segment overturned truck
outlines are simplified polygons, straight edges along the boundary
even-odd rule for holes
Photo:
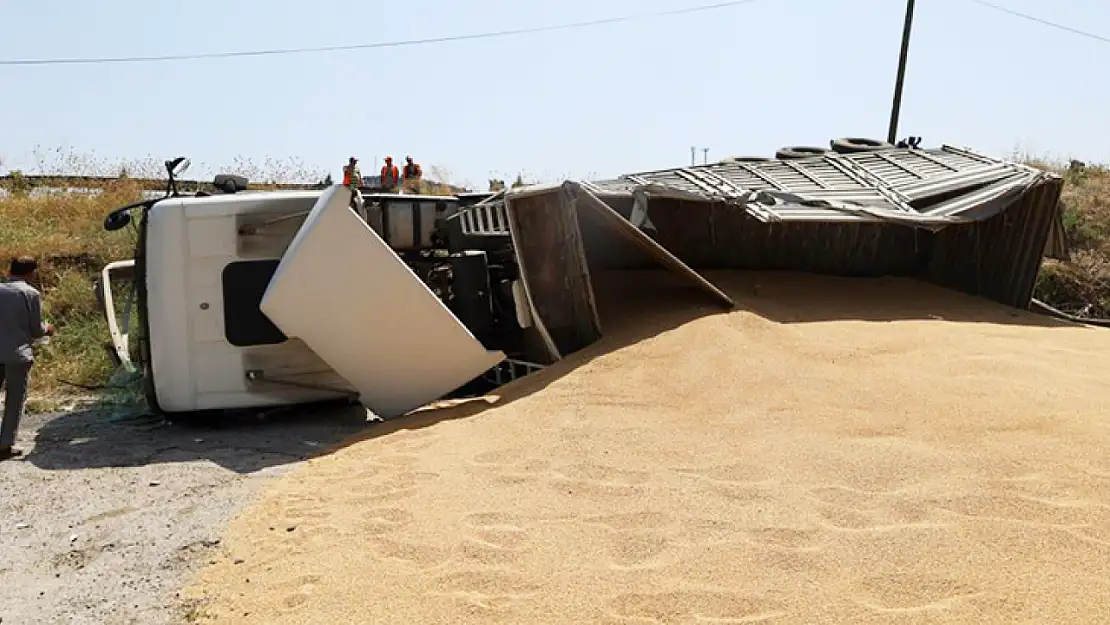
[[[130,223],[130,211],[139,211],[135,260],[117,264],[133,276],[139,338],[131,342],[111,317],[113,344],[123,360],[134,350],[152,408],[174,414],[355,398],[380,417],[399,415],[442,397],[479,392],[546,366],[598,340],[603,335],[592,276],[602,271],[665,267],[726,309],[734,305],[728,295],[698,272],[710,269],[779,269],[852,276],[909,275],[1021,308],[1028,306],[1043,254],[1062,254],[1058,205],[1062,179],[1039,170],[947,146],[937,149],[898,148],[758,162],[735,161],[627,175],[612,180],[520,188],[491,194],[438,197],[372,194],[352,208],[350,191],[338,185],[321,191],[240,192],[205,197],[183,196],[170,188],[165,197],[118,210],[105,223],[112,230]],[[105,287],[106,310],[118,309]]]
[[[487,386],[526,373],[538,365],[510,359],[518,322],[511,298],[514,266],[498,261],[507,255],[470,250],[449,251],[443,219],[470,198],[383,194],[359,196],[353,208],[351,191],[338,185],[322,190],[233,192],[189,195],[178,193],[173,181],[183,159],[167,162],[170,181],[166,196],[119,208],[104,220],[109,231],[135,226],[137,243],[133,259],[108,265],[100,289],[117,359],[140,369],[151,409],[171,415],[280,406],[337,399],[358,399],[381,418],[400,414],[462,388]],[[131,309],[137,309],[137,340],[129,336],[130,323],[116,321],[114,311]],[[115,303],[111,284],[129,281],[134,285],[122,307]],[[112,281],[113,269],[125,279]]]

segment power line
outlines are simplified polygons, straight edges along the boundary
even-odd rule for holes
[[[1020,18],[1061,30],[1106,43],[1110,43],[1110,37],[1103,36],[1081,30],[1053,22],[990,3],[983,0],[969,0],[973,3]]]
[[[439,37],[332,46],[292,48],[171,55],[83,58],[26,59],[0,60],[0,66],[26,66],[155,62],[281,55],[401,47],[496,38],[584,28],[724,9],[752,3],[758,0],[729,0],[698,6],[553,25]]]

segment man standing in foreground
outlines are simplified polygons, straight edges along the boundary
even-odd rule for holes
[[[26,398],[30,371],[34,361],[32,343],[42,337],[53,333],[53,327],[41,320],[41,294],[27,282],[32,279],[37,269],[37,262],[31,257],[20,257],[11,261],[10,278],[6,283],[0,284],[0,384],[4,385],[6,392],[2,422],[0,426],[0,461],[14,457],[23,453],[13,448],[16,434],[22,415]]]

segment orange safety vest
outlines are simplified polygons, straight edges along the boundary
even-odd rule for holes
[[[404,176],[406,180],[414,178],[420,178],[422,175],[422,171],[419,164],[415,163],[411,164],[412,165],[406,164],[404,171]]]
[[[399,176],[398,166],[394,165],[392,167],[388,166],[383,166],[381,170],[381,184],[386,186],[387,182],[396,183]]]
[[[353,184],[358,185],[361,183],[360,174],[357,164],[355,165],[348,165],[343,167],[343,186],[349,187]]]

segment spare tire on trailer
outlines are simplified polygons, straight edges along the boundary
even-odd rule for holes
[[[241,191],[247,190],[248,186],[248,180],[245,176],[230,174],[220,174],[215,176],[213,184],[218,189],[225,193],[232,194]]]
[[[824,148],[807,146],[787,146],[778,150],[775,155],[776,159],[785,160],[794,159],[811,158],[827,154],[830,151]]]
[[[876,151],[890,149],[896,147],[885,141],[866,138],[847,137],[843,138],[830,140],[830,146],[834,152],[841,154],[845,154]]]
[[[721,160],[722,163],[731,163],[729,162],[746,163],[767,162],[773,160],[765,157],[749,156],[740,156],[738,157],[729,157]]]

